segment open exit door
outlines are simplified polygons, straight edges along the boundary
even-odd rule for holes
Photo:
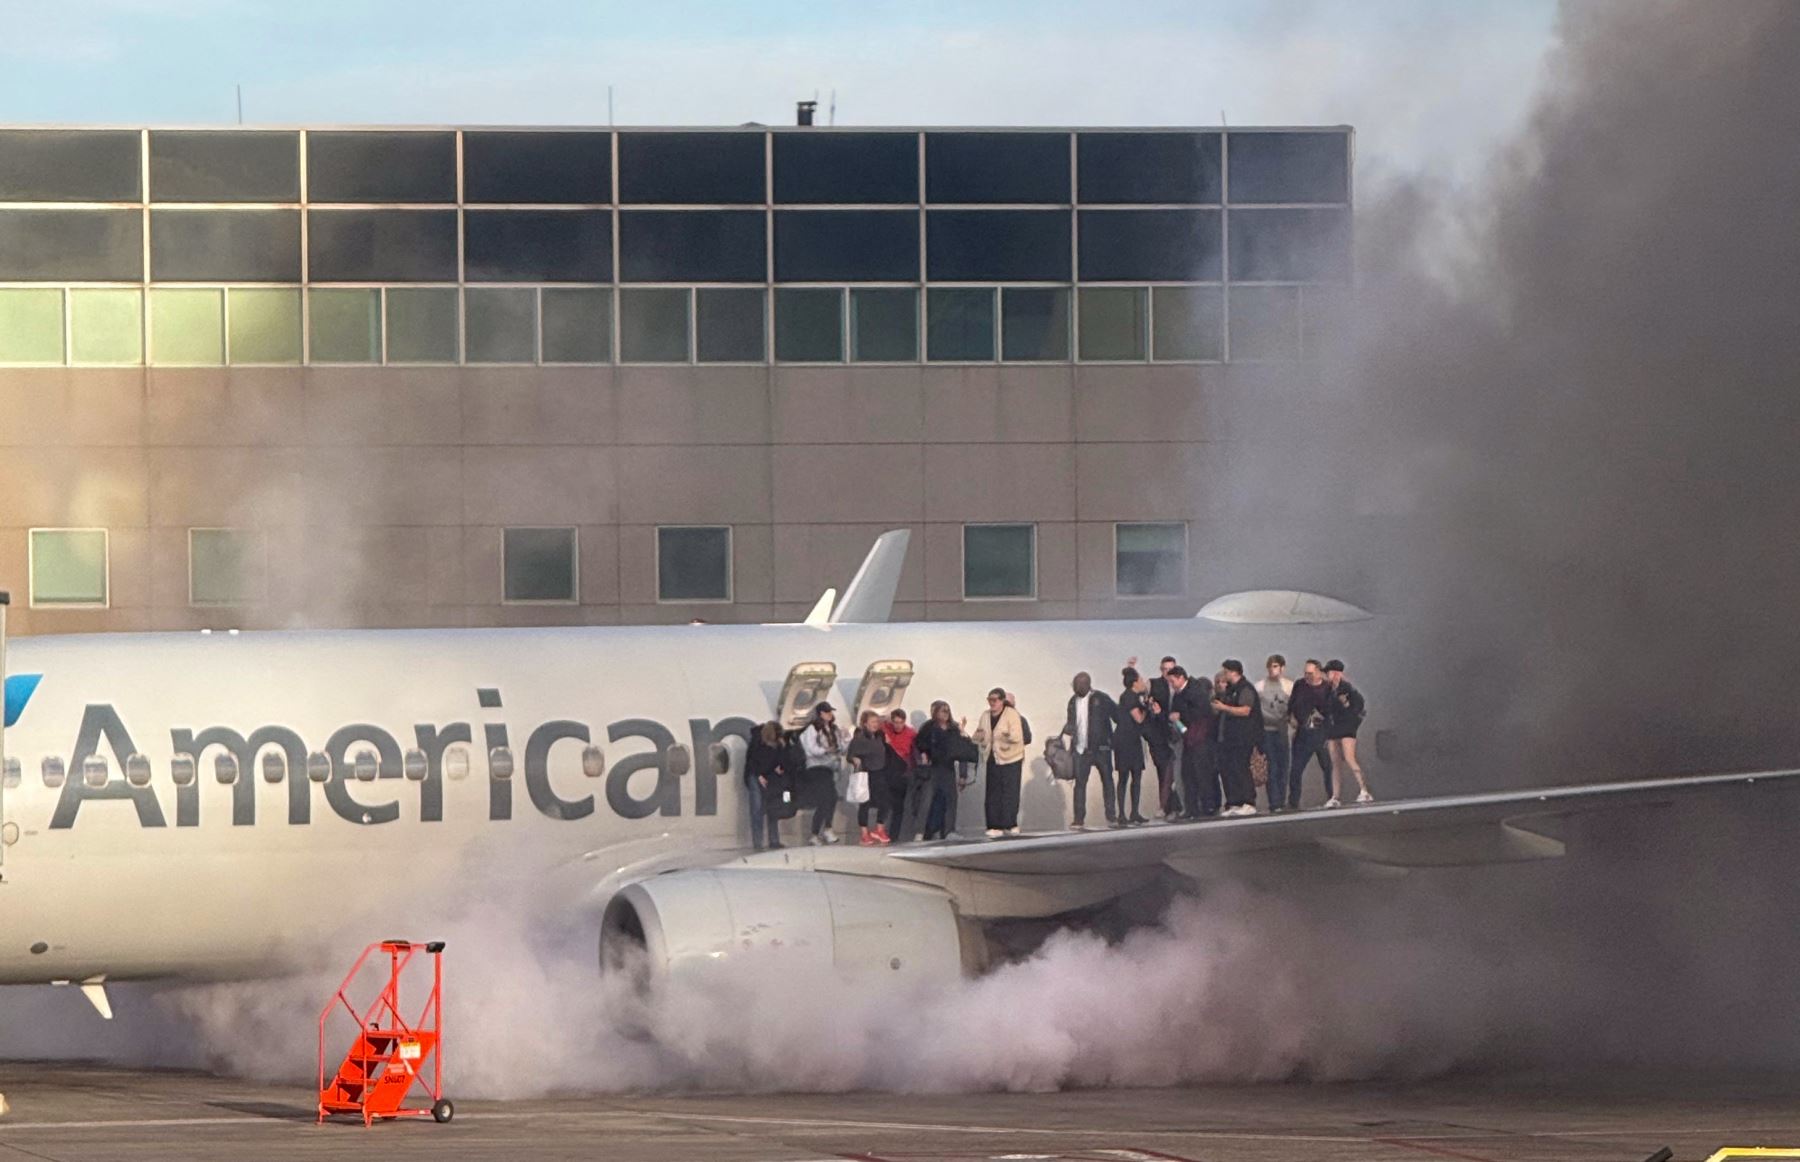
[[[856,693],[852,723],[860,723],[863,713],[871,710],[885,716],[893,709],[901,706],[905,693],[913,677],[913,666],[910,660],[892,659],[873,662],[867,669]]]
[[[777,719],[785,730],[793,730],[804,726],[818,703],[825,700],[836,680],[837,671],[834,664],[827,662],[803,662],[792,667],[783,685],[777,708]]]

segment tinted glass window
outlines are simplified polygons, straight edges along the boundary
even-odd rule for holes
[[[456,201],[455,135],[444,132],[311,132],[307,136],[307,184],[311,202],[452,202]]]
[[[1070,199],[1069,135],[1061,133],[941,133],[926,134],[926,172],[928,200],[938,203],[1067,203]]]
[[[1221,279],[1221,213],[1211,210],[1097,210],[1079,212],[1081,279],[1093,281],[1209,281]]]
[[[606,363],[611,361],[612,310],[610,290],[599,288],[545,288],[541,293],[542,360],[546,363]]]
[[[469,210],[464,213],[464,260],[467,281],[558,282],[612,282],[611,215],[609,211],[521,211],[507,210],[485,211]]]
[[[457,221],[455,211],[415,211],[317,210],[309,212],[309,270],[312,281],[367,281],[372,282],[457,281]]]
[[[93,365],[131,365],[143,362],[142,329],[142,291],[137,289],[72,288],[69,292],[69,325],[72,363]]]
[[[142,277],[142,213],[131,210],[0,210],[0,280],[43,281],[140,281]]]
[[[1216,133],[1082,133],[1078,135],[1078,199],[1085,203],[1218,203],[1221,199],[1221,136]]]
[[[0,200],[23,201],[134,201],[140,198],[139,133],[122,131],[0,130]]]
[[[0,364],[61,364],[65,360],[63,291],[58,288],[0,289]]]
[[[843,292],[837,289],[815,288],[783,288],[776,291],[775,335],[777,360],[789,362],[837,362],[843,359],[842,326]]]
[[[216,281],[297,282],[300,278],[300,223],[298,210],[153,210],[151,214],[151,269],[153,281]]]
[[[773,134],[774,200],[778,203],[916,203],[918,199],[918,138],[912,133],[826,133],[804,131]]]
[[[1070,320],[1069,291],[1064,288],[1009,288],[1002,288],[1002,357],[1010,361],[1062,361],[1069,359],[1069,338]]]
[[[1229,194],[1231,202],[1345,202],[1349,195],[1348,134],[1341,133],[1292,132],[1231,133],[1228,146],[1229,170]]]
[[[316,289],[309,291],[310,361],[316,363],[379,363],[381,356],[381,318],[379,289]]]
[[[30,531],[31,604],[36,605],[105,605],[107,601],[107,534],[102,530],[39,529]]]
[[[1030,598],[1035,596],[1035,526],[1028,524],[964,525],[964,562],[963,590],[965,598]]]
[[[633,211],[620,214],[620,279],[629,282],[763,282],[766,277],[765,215],[758,211]]]
[[[917,281],[919,265],[917,211],[779,211],[775,216],[775,277],[777,281]]]
[[[611,201],[611,135],[603,132],[465,132],[463,136],[463,192],[465,202],[528,204],[561,203],[607,203]]]
[[[1153,357],[1158,360],[1197,360],[1216,361],[1224,358],[1224,291],[1217,287],[1159,287],[1152,288]]]
[[[1184,592],[1186,583],[1186,527],[1176,523],[1153,524],[1119,524],[1115,526],[1116,552],[1115,573],[1116,593],[1121,596],[1178,596]]]
[[[386,361],[395,364],[421,364],[454,363],[458,360],[458,292],[453,288],[395,288],[385,291],[386,313]]]
[[[301,304],[299,288],[230,288],[227,293],[228,361],[234,364],[298,364],[301,359]]]
[[[763,203],[765,194],[765,153],[763,132],[716,133],[661,132],[619,134],[619,195],[622,203],[706,204]]]
[[[466,363],[535,363],[537,337],[536,290],[529,288],[506,288],[502,289],[470,289],[465,292],[464,344]]]
[[[662,601],[728,601],[731,597],[731,540],[729,527],[662,527],[657,530],[658,599]]]
[[[701,288],[696,291],[695,323],[696,329],[696,359],[700,362],[763,362],[765,358],[765,333],[764,292],[760,289],[735,289]]]
[[[504,600],[510,602],[574,602],[576,598],[576,530],[572,528],[508,528],[503,530],[503,549]]]
[[[1330,209],[1272,209],[1234,211],[1231,216],[1230,241],[1232,279],[1245,281],[1343,281],[1349,277],[1351,256],[1349,211]]]
[[[1233,287],[1230,298],[1230,357],[1233,361],[1252,360],[1283,360],[1297,357],[1299,350],[1299,289],[1295,287]]]
[[[932,361],[990,361],[994,359],[994,288],[930,288],[927,300],[927,358]]]
[[[929,211],[927,225],[927,263],[931,281],[1068,281],[1071,276],[1069,215],[1062,211],[973,211]]]
[[[196,605],[227,605],[253,603],[262,599],[266,586],[266,553],[263,537],[252,529],[190,529],[190,602]]]
[[[1147,346],[1146,329],[1146,292],[1142,287],[1083,288],[1079,292],[1079,357],[1085,361],[1131,361],[1145,358]]]
[[[689,357],[689,330],[690,292],[684,289],[666,288],[635,288],[620,290],[619,297],[620,356],[624,363],[685,363]]]
[[[910,362],[918,360],[918,291],[911,288],[852,288],[849,293],[852,318],[852,360],[859,362]]]
[[[240,132],[154,131],[150,133],[150,195],[154,201],[255,202],[291,202],[299,200],[299,134],[291,132]]]

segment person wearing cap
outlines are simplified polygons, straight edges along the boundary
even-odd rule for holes
[[[987,780],[985,798],[987,836],[1018,835],[1022,769],[1026,745],[1023,723],[1019,711],[1009,702],[1007,692],[995,687],[987,696],[987,709],[982,713],[972,734],[972,739],[981,750]]]
[[[1366,714],[1366,705],[1363,695],[1345,678],[1345,663],[1337,659],[1326,662],[1325,676],[1329,691],[1325,733],[1334,767],[1338,771],[1348,770],[1359,786],[1358,803],[1372,803],[1374,799],[1357,758],[1356,737]],[[1338,805],[1335,795],[1329,806]]]
[[[1266,661],[1266,677],[1257,682],[1255,686],[1260,706],[1263,732],[1260,746],[1264,755],[1267,769],[1266,799],[1270,813],[1278,813],[1287,809],[1287,788],[1291,759],[1291,748],[1288,734],[1289,702],[1295,683],[1285,676],[1285,657],[1274,653]]]
[[[1287,808],[1295,811],[1301,807],[1304,769],[1315,758],[1321,770],[1327,807],[1339,806],[1334,786],[1332,763],[1325,735],[1325,725],[1329,708],[1330,688],[1324,678],[1323,664],[1317,659],[1307,659],[1303,667],[1303,678],[1291,688],[1287,712],[1293,724],[1293,734],[1287,793]]]
[[[1108,695],[1094,688],[1090,675],[1085,671],[1074,674],[1063,734],[1074,768],[1072,830],[1085,830],[1088,781],[1091,770],[1097,769],[1100,776],[1105,816],[1109,824],[1117,825],[1119,821],[1115,799],[1112,759],[1114,720],[1117,708]]]
[[[806,800],[812,804],[814,812],[808,844],[825,845],[838,843],[838,837],[829,825],[835,814],[837,801],[836,772],[845,752],[845,740],[835,722],[835,710],[828,702],[821,702],[814,709],[811,720],[801,733],[801,744],[807,761],[803,789]]]
[[[1255,787],[1251,771],[1251,757],[1262,739],[1263,723],[1258,694],[1254,686],[1246,679],[1242,662],[1234,658],[1227,658],[1221,664],[1224,685],[1215,696],[1211,707],[1219,717],[1219,762],[1225,802],[1224,815],[1235,817],[1256,815]]]

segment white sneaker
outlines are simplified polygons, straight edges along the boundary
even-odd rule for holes
[[[1324,802],[1323,807],[1328,809],[1333,808],[1337,808],[1341,806],[1340,800],[1335,795]]]
[[[986,837],[991,839],[1000,837],[1004,834],[1002,830],[995,828],[990,828],[985,831]]]
[[[1074,823],[1070,825],[1069,830],[1073,832],[1083,832],[1087,829],[1085,823]]]
[[[1006,834],[1010,836],[1016,837],[1021,835],[1021,828],[1015,826],[1007,830]]]
[[[825,828],[821,833],[824,845],[834,845],[839,843],[840,839],[833,830],[829,828]]]
[[[824,842],[820,835],[815,834],[807,836],[807,844],[813,846],[822,846]]]
[[[1243,804],[1238,809],[1236,813],[1239,817],[1251,817],[1258,814],[1257,808],[1252,804]]]
[[[1373,796],[1367,789],[1363,789],[1359,794],[1357,799],[1357,803],[1362,804],[1371,803],[1375,801]]]

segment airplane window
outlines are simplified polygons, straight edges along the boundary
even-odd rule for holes
[[[60,757],[48,756],[42,760],[42,775],[45,786],[51,788],[59,788],[64,784],[66,772],[65,764]]]
[[[596,745],[589,745],[583,748],[581,759],[583,775],[590,778],[601,778],[605,772],[605,761],[602,749]]]
[[[310,781],[317,783],[323,783],[330,780],[332,772],[332,763],[330,757],[322,752],[314,751],[307,756],[306,764],[307,776]]]
[[[692,768],[691,755],[687,748],[678,744],[668,748],[665,753],[667,769],[671,774],[679,777],[687,775]]]
[[[260,764],[263,778],[268,783],[281,783],[286,776],[286,757],[280,750],[268,750],[262,755]]]
[[[715,774],[724,775],[730,773],[731,763],[730,752],[724,744],[716,742],[709,746],[709,754],[712,770]]]
[[[237,781],[239,774],[239,765],[235,756],[228,753],[222,753],[215,757],[215,775],[218,782],[224,785],[232,785]]]
[[[89,787],[96,788],[105,787],[110,778],[109,766],[105,757],[98,755],[92,755],[85,759],[82,763],[84,780]]]
[[[506,747],[495,747],[488,753],[491,778],[502,780],[508,779],[512,776],[514,767],[512,752]]]
[[[3,774],[0,774],[0,785],[10,788],[19,786],[22,779],[22,767],[20,761],[15,757],[8,757],[4,760]]]
[[[423,781],[427,776],[429,768],[428,761],[422,749],[412,748],[405,751],[403,758],[403,770],[406,778],[413,781]]]
[[[447,776],[454,780],[460,780],[466,778],[470,770],[471,761],[468,749],[462,746],[453,746],[445,754],[444,765]]]
[[[148,758],[140,753],[134,753],[125,760],[125,775],[128,782],[134,787],[144,787],[150,783],[152,775],[152,768]]]
[[[368,749],[364,749],[357,752],[352,759],[352,772],[355,778],[360,781],[374,781],[378,774],[378,758],[374,751]]]
[[[171,760],[171,776],[174,783],[178,786],[187,786],[195,782],[196,776],[196,761],[192,755],[184,754],[175,754]]]

